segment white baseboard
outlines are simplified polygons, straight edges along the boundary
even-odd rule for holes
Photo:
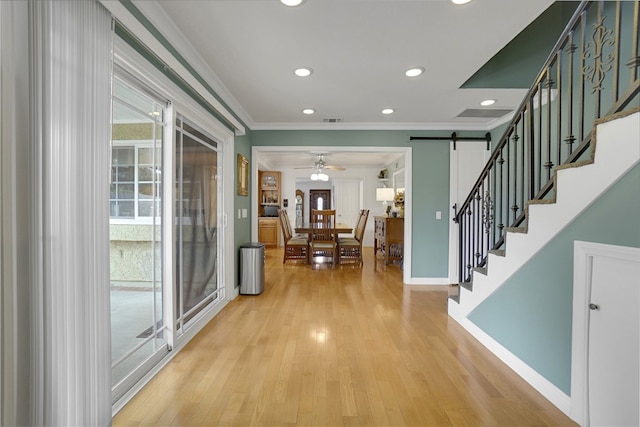
[[[411,277],[405,281],[405,284],[410,285],[452,285],[448,277],[432,278]]]
[[[528,383],[548,400],[568,416],[570,416],[571,408],[571,398],[519,358],[504,347],[467,318],[453,318],[482,344],[502,361],[511,369]]]

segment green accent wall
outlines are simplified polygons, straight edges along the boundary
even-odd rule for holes
[[[468,316],[472,322],[565,393],[570,395],[571,373],[571,346],[573,290],[573,242],[577,240],[640,248],[640,224],[637,217],[640,210],[640,166],[636,166],[570,224]]]
[[[237,170],[234,169],[233,175],[234,177],[234,208],[233,212],[234,218],[234,235],[235,257],[235,265],[239,266],[239,249],[241,245],[251,241],[251,201],[255,192],[251,185],[252,181],[250,180],[249,196],[244,196],[238,195],[237,191],[238,181],[238,177]],[[248,159],[251,165],[251,131],[247,131],[246,135],[242,136],[238,136],[234,137],[235,154],[234,158],[241,154]],[[237,213],[239,209],[247,209],[247,218],[238,218]],[[235,268],[235,287],[239,287],[239,268]]]
[[[580,3],[573,1],[560,1],[554,3],[487,62],[463,84],[461,88],[516,88],[529,89],[552,49]]]

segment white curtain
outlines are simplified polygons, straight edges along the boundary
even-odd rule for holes
[[[13,81],[22,91],[2,97],[3,149],[2,166],[11,165],[4,153],[14,155],[12,169],[3,169],[2,205],[3,265],[11,265],[12,275],[2,273],[3,308],[10,307],[10,316],[3,315],[3,369],[26,373],[25,377],[3,383],[2,423],[38,425],[109,425],[111,420],[109,269],[108,229],[111,56],[111,17],[96,0],[3,2],[2,23],[7,22],[6,10],[12,13],[12,28],[1,27],[2,37],[9,34],[13,45],[3,50],[2,88]],[[5,124],[14,129],[8,140],[4,139]],[[4,234],[15,225],[13,235]]]

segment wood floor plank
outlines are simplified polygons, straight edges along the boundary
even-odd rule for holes
[[[313,269],[303,264],[282,264],[282,249],[266,250],[265,289],[261,295],[239,297],[230,303],[138,394],[113,419],[113,426],[211,426],[215,425],[236,426],[379,426],[404,425],[429,426],[575,426],[573,422],[483,347],[446,313],[448,288],[440,286],[404,286],[401,268],[373,262],[372,248],[365,248],[365,265],[361,268],[346,267]]]

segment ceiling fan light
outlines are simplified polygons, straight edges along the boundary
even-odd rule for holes
[[[329,178],[327,174],[321,173],[318,174],[318,179],[322,181],[328,181]]]
[[[319,175],[317,173],[313,173],[312,175],[311,173],[310,179],[313,181],[317,181],[319,179]]]

